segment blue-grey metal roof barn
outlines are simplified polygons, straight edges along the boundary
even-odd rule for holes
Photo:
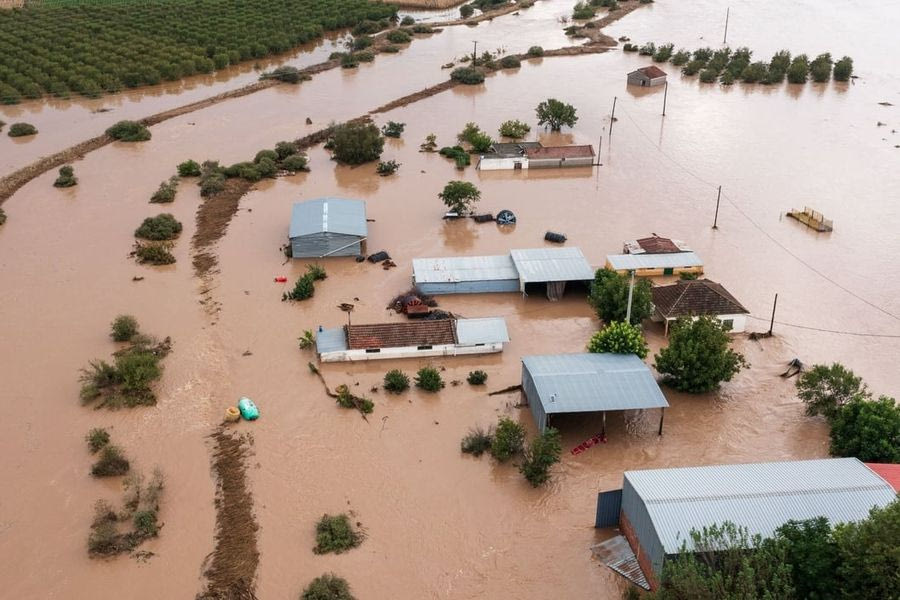
[[[692,549],[691,531],[728,521],[747,530],[750,535],[770,536],[787,521],[825,517],[834,524],[865,519],[873,506],[884,507],[896,498],[894,488],[856,458],[828,459],[629,471],[624,473],[623,489],[601,493],[598,498],[597,527],[620,526],[651,586],[659,578],[665,559],[680,552],[685,543],[688,550]]]
[[[365,201],[326,197],[293,204],[289,235],[293,257],[307,257],[322,258],[330,256],[356,256],[362,254],[362,242],[367,238],[367,226]]]
[[[522,358],[522,388],[539,431],[544,432],[551,414],[572,413],[602,412],[604,426],[607,411],[637,410],[655,408],[663,409],[669,405],[646,364],[634,354],[582,353],[552,355],[526,356]],[[662,434],[662,410],[658,432]]]

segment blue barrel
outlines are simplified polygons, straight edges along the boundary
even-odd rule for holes
[[[250,421],[256,420],[259,416],[259,410],[250,398],[243,397],[239,400],[238,407],[243,418]]]

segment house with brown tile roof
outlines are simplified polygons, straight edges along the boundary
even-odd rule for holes
[[[439,356],[450,356],[502,352],[504,343],[509,341],[505,320],[500,318],[460,319],[401,321],[388,323],[351,325],[327,329],[320,327],[316,335],[316,348],[321,362],[333,362]]]
[[[623,253],[630,254],[659,254],[683,252],[688,252],[691,250],[685,243],[680,240],[665,238],[654,233],[649,237],[641,238],[634,240],[629,240],[624,242]]]
[[[746,328],[746,316],[749,312],[739,301],[720,284],[706,279],[683,280],[671,285],[652,287],[651,292],[654,309],[653,320],[664,322],[667,334],[669,323],[683,317],[694,318],[701,316],[714,316],[724,323],[732,332],[743,332]]]
[[[635,85],[644,87],[661,85],[665,84],[667,75],[664,71],[654,65],[640,68],[628,74],[626,82],[630,85]]]

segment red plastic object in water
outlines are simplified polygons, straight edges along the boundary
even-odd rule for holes
[[[287,277],[283,276],[278,276],[274,278],[275,283],[276,282],[281,283],[287,282]]]

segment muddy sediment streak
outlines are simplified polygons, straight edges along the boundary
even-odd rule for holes
[[[212,249],[215,243],[223,237],[231,220],[239,207],[240,199],[251,189],[252,184],[244,179],[230,178],[225,182],[225,187],[221,192],[205,197],[196,214],[196,221],[197,227],[192,239],[192,245],[194,249],[193,266],[197,275],[202,278],[217,265],[217,258]]]
[[[259,557],[257,546],[257,535],[258,527],[253,512],[253,503],[247,481],[246,466],[249,438],[219,428],[211,437],[215,444],[212,455],[212,468],[216,481],[216,545],[204,574],[207,579],[206,589],[196,596],[196,600],[256,600],[254,589]]]

